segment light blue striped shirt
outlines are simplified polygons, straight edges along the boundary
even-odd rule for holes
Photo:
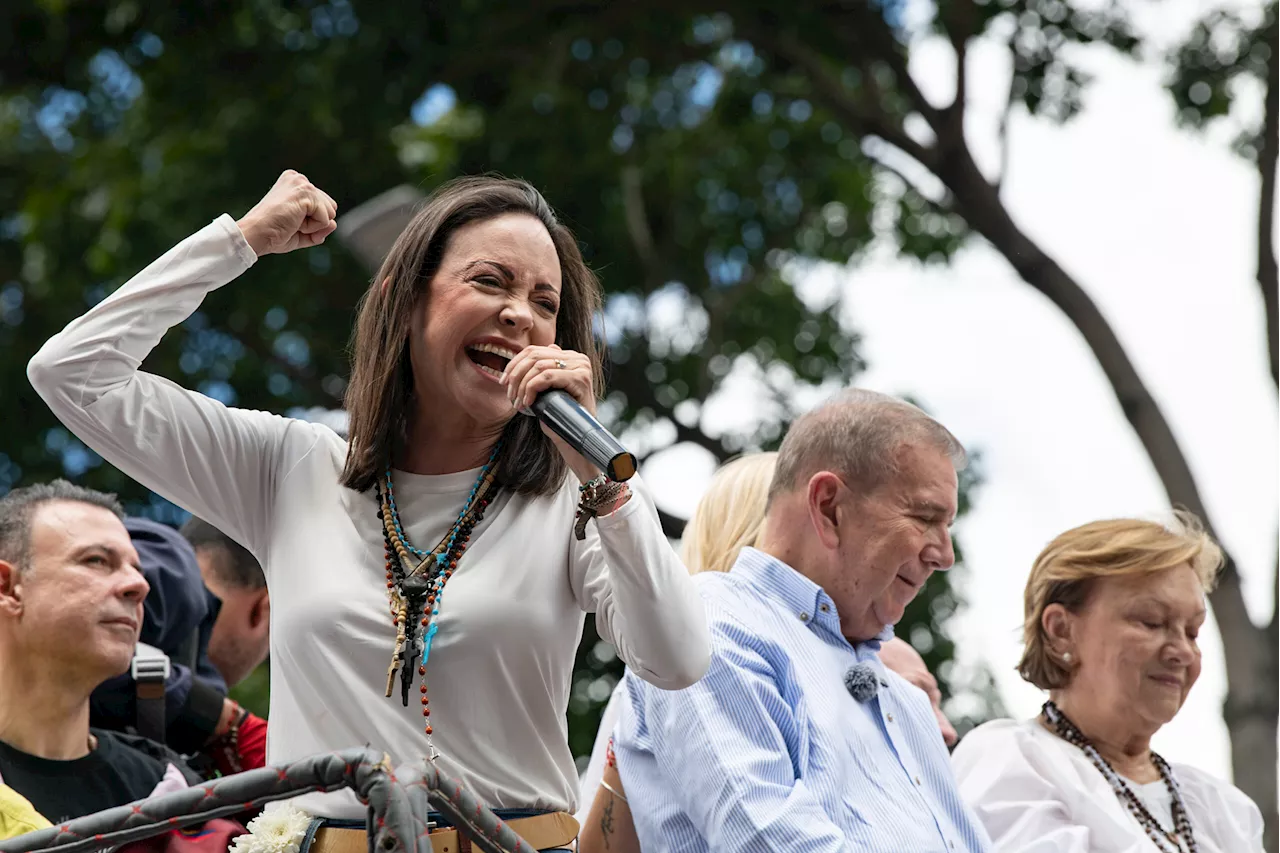
[[[730,573],[704,573],[694,577],[707,610],[713,653],[709,672],[698,684],[680,691],[663,691],[627,674],[626,695],[615,737],[619,769],[643,851],[662,851],[899,851],[917,853],[990,850],[989,838],[959,796],[946,749],[925,694],[882,666],[876,653],[889,628],[878,639],[852,646],[841,634],[834,603],[815,583],[771,556],[746,547]],[[862,704],[844,686],[844,673],[857,662],[869,663],[881,675],[878,696]]]

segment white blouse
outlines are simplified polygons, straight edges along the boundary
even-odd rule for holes
[[[978,727],[963,738],[951,756],[961,795],[975,811],[990,835],[997,853],[1153,853],[1158,849],[1086,754],[1034,721],[997,720]],[[1263,821],[1258,807],[1236,787],[1188,765],[1172,765],[1201,853],[1259,853],[1262,849]],[[1162,796],[1150,786],[1130,785],[1168,829],[1172,825],[1167,788]],[[1152,797],[1164,798],[1164,808],[1152,801]]]
[[[383,696],[396,633],[389,614],[382,535],[374,492],[358,493],[338,485],[347,445],[329,428],[262,412],[235,409],[137,369],[168,328],[185,320],[210,292],[243,274],[257,259],[233,220],[225,215],[175,247],[48,342],[28,365],[32,384],[63,423],[103,458],[151,489],[218,527],[251,551],[264,567],[271,595],[271,702],[267,755],[271,763],[367,744],[388,752],[397,766],[428,754],[416,674],[408,708],[402,705],[398,676],[392,698]],[[567,740],[566,708],[585,612],[596,612],[599,630],[632,669],[656,686],[677,690],[701,678],[709,662],[709,640],[701,605],[687,572],[661,532],[655,507],[638,478],[632,479],[633,498],[617,512],[588,524],[586,541],[578,542],[572,532],[578,490],[571,476],[553,496],[533,497],[504,493],[489,508],[444,594],[427,673],[437,764],[493,807],[569,810],[576,806],[578,782]],[[397,504],[409,540],[427,551],[443,537],[463,506],[479,470],[436,476],[393,472]],[[300,798],[297,805],[323,816],[361,818],[365,811],[349,791]]]

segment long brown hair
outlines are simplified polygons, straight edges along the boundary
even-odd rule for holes
[[[603,391],[603,343],[597,341],[592,323],[603,302],[599,282],[583,260],[575,238],[557,219],[542,195],[527,182],[490,176],[454,179],[435,190],[396,241],[360,303],[352,340],[352,371],[343,403],[349,415],[349,446],[340,484],[357,491],[370,490],[389,463],[396,444],[407,440],[415,393],[408,346],[414,314],[420,308],[452,235],[461,227],[511,213],[527,214],[540,220],[551,236],[561,268],[562,292],[556,323],[556,344],[588,356],[592,362],[597,395]],[[533,417],[515,416],[506,424],[497,471],[498,480],[518,493],[549,494],[562,485],[566,472],[565,462]]]

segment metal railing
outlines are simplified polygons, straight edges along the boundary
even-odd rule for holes
[[[115,847],[221,817],[230,817],[248,809],[307,793],[350,789],[370,808],[369,853],[432,853],[428,815],[434,810],[486,853],[536,853],[535,849],[458,782],[425,761],[392,770],[384,754],[367,748],[316,755],[283,765],[269,766],[213,780],[187,789],[78,818],[60,825],[0,841],[0,853],[33,853],[38,850],[77,853]]]

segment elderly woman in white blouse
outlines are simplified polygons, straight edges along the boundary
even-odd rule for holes
[[[710,655],[704,616],[689,576],[660,530],[655,508],[638,480],[617,484],[519,410],[550,387],[563,389],[593,411],[603,372],[591,325],[601,300],[599,284],[582,260],[574,238],[529,184],[490,178],[463,179],[437,190],[398,239],[364,297],[356,322],[346,406],[350,419],[349,444],[325,427],[262,412],[235,409],[137,369],[163,335],[265,255],[318,245],[335,229],[336,202],[292,170],[239,222],[224,214],[162,257],[47,343],[29,364],[30,381],[59,418],[84,442],[125,473],[226,532],[253,553],[264,567],[272,597],[272,681],[268,759],[276,763],[327,750],[369,744],[388,752],[396,764],[427,758],[460,779],[538,848],[568,847],[576,833],[577,779],[564,721],[576,648],[588,610],[634,672],[662,688],[679,689],[702,677]],[[349,792],[303,797],[296,805],[318,817],[363,820],[365,811]]]
[[[1258,807],[1234,786],[1187,765],[1171,764],[1150,749],[1151,737],[1177,714],[1200,673],[1201,658],[1196,639],[1206,617],[1205,594],[1212,586],[1223,555],[1192,516],[1179,513],[1171,525],[1127,519],[1096,522],[1065,532],[1047,546],[1035,563],[1025,591],[1024,655],[1018,669],[1026,680],[1050,693],[1041,716],[1024,722],[998,721],[980,726],[963,739],[952,755],[960,789],[1002,853],[1145,853],[1164,851],[1188,853],[1257,853],[1262,850],[1262,819]]]

